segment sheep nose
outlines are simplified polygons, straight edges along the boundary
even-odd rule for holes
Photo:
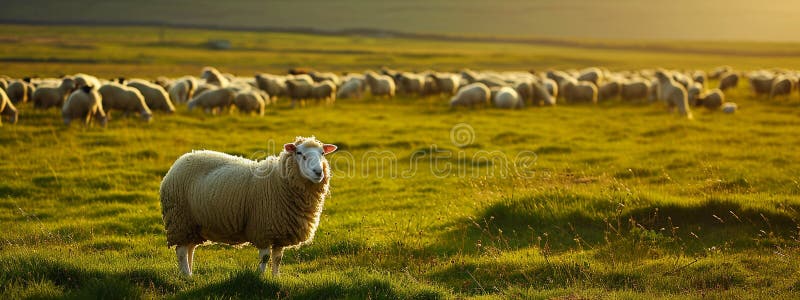
[[[322,177],[322,170],[314,169],[316,170],[313,170],[316,176],[320,177],[321,175]]]

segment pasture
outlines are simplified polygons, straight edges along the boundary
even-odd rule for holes
[[[0,298],[229,298],[606,298],[796,298],[800,295],[799,163],[800,98],[795,91],[788,99],[769,100],[753,97],[744,81],[725,95],[742,109],[734,115],[697,109],[693,121],[668,113],[661,103],[625,103],[616,99],[593,105],[564,105],[508,111],[496,109],[450,109],[445,97],[341,100],[330,106],[313,104],[293,110],[284,98],[260,117],[232,113],[212,116],[180,106],[174,115],[156,114],[152,123],[115,115],[106,128],[62,125],[59,111],[35,111],[28,105],[20,105],[20,123],[0,128]],[[289,67],[308,66],[325,71],[359,71],[384,65],[403,70],[457,70],[461,68],[511,70],[604,66],[616,70],[658,66],[708,70],[724,63],[741,70],[768,67],[800,68],[794,55],[733,55],[701,50],[726,44],[688,45],[677,51],[618,49],[287,34],[168,29],[163,40],[155,28],[36,27],[0,25],[0,72],[15,77],[27,75],[54,76],[84,72],[107,78],[196,75],[204,64],[247,76],[255,72],[284,73]],[[276,153],[297,135],[311,135],[340,147],[330,158],[333,168],[332,188],[313,244],[285,252],[280,278],[257,274],[257,250],[217,244],[197,249],[194,278],[180,277],[173,250],[166,248],[158,192],[160,180],[177,157],[193,149],[210,149],[257,159]],[[748,51],[793,51],[798,45],[738,43],[736,47]],[[202,43],[218,38],[230,39],[235,49],[228,51],[207,50]]]

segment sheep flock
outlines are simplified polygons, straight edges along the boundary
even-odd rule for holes
[[[125,117],[135,113],[145,122],[151,121],[154,113],[175,113],[178,106],[186,106],[190,112],[196,107],[211,115],[234,111],[243,114],[262,116],[266,108],[282,101],[290,101],[292,107],[301,107],[313,103],[332,106],[338,100],[371,98],[388,101],[400,95],[405,99],[416,97],[446,100],[452,109],[519,109],[527,107],[592,104],[614,100],[645,105],[658,103],[678,115],[691,119],[693,110],[702,109],[732,113],[739,107],[724,96],[727,90],[737,87],[741,81],[747,80],[755,97],[765,99],[787,98],[797,90],[800,72],[780,69],[748,71],[738,71],[726,65],[709,71],[650,69],[614,71],[594,66],[580,70],[519,71],[476,71],[467,69],[449,72],[427,71],[419,72],[401,71],[384,68],[357,73],[338,74],[295,68],[284,74],[259,73],[247,78],[221,72],[213,67],[204,67],[198,76],[188,75],[175,78],[160,77],[153,79],[100,78],[82,73],[54,78],[14,78],[0,75],[1,121],[13,123],[19,122],[18,113],[27,109],[47,110],[61,107],[65,125],[78,118],[87,125],[94,122],[104,125],[112,118],[112,112]]]

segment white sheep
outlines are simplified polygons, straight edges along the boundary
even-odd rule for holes
[[[705,107],[710,110],[715,110],[722,106],[725,101],[725,96],[723,92],[719,89],[714,89],[704,93],[700,96],[699,96],[695,105],[701,105]]]
[[[493,98],[494,105],[498,108],[511,109],[521,108],[523,106],[523,102],[520,97],[516,90],[510,87],[501,87]]]
[[[10,100],[4,90],[0,89],[0,126],[2,126],[2,119],[7,118],[12,124],[16,124],[18,117],[18,112],[16,108]]]
[[[367,83],[373,96],[385,96],[392,99],[395,95],[396,88],[394,80],[390,77],[386,75],[380,75],[371,71],[367,71],[365,75]]]
[[[126,84],[129,86],[138,89],[145,99],[146,104],[151,110],[162,111],[169,113],[175,113],[175,108],[166,90],[162,86],[139,79],[132,79]]]
[[[325,100],[329,104],[334,103],[336,99],[337,89],[333,82],[329,81],[322,81],[324,82],[319,82],[314,85],[311,90],[311,98],[317,100]]]
[[[148,122],[152,119],[152,114],[150,109],[147,105],[140,91],[132,87],[122,85],[118,83],[110,82],[101,86],[98,90],[102,98],[102,106],[109,120],[111,118],[110,111],[113,110],[120,110],[126,116],[132,112],[136,113],[138,112],[143,120]]]
[[[226,87],[230,82],[230,80],[215,68],[210,66],[203,68],[201,75],[201,79],[205,79],[206,83],[207,83],[221,87]]]
[[[232,88],[219,88],[212,90],[206,91],[196,96],[187,103],[188,109],[190,112],[196,107],[202,107],[206,113],[216,114],[231,106],[236,95],[236,91]]]
[[[258,88],[266,92],[274,99],[278,97],[288,95],[288,90],[286,84],[286,79],[282,77],[269,74],[255,74],[255,80]]]
[[[169,87],[168,92],[169,98],[175,103],[185,103],[189,101],[194,95],[194,93],[198,86],[198,82],[192,76],[187,76],[173,81]]]
[[[489,103],[491,94],[490,89],[485,84],[478,82],[473,83],[463,87],[458,91],[456,95],[451,98],[450,103],[450,107],[461,106],[466,106],[473,107],[477,105],[485,105]]]
[[[346,99],[351,98],[360,99],[365,90],[366,85],[365,78],[351,77],[345,81],[337,91],[336,97],[340,99]]]
[[[737,87],[738,86],[739,76],[737,73],[733,72],[728,72],[720,75],[719,88],[720,90],[724,91],[728,89]]]
[[[324,156],[335,151],[337,147],[331,144],[324,144],[313,137],[307,138],[298,137],[294,143],[285,144],[284,149],[279,155],[256,161],[212,151],[195,151],[183,155],[174,163],[161,182],[160,193],[163,220],[165,225],[168,247],[175,246],[180,271],[187,276],[192,276],[193,253],[196,246],[207,241],[235,244],[250,243],[259,249],[259,269],[264,271],[271,252],[272,274],[277,276],[284,249],[288,247],[297,247],[311,242],[318,225],[331,178],[330,167]]]
[[[620,94],[622,99],[627,101],[634,100],[639,100],[646,99],[650,91],[650,86],[647,81],[641,78],[636,78],[634,79],[627,80],[622,83]]]
[[[106,115],[103,109],[101,96],[95,87],[85,85],[73,92],[66,100],[62,108],[62,117],[65,125],[69,125],[73,119],[79,119],[83,120],[85,125],[89,125],[93,119],[97,119],[102,124],[100,125],[105,126],[107,121]]]
[[[32,100],[34,108],[41,109],[47,109],[51,107],[61,107],[67,98],[75,89],[76,85],[74,79],[70,77],[65,77],[58,86],[52,87],[45,87],[41,86],[36,89],[33,94]]]
[[[81,88],[85,86],[98,87],[101,85],[100,81],[94,76],[82,73],[79,73],[72,76],[75,80],[76,88]]]
[[[687,92],[683,85],[675,81],[668,71],[663,70],[659,70],[656,72],[656,76],[658,83],[658,98],[666,103],[670,108],[677,107],[679,113],[691,120],[693,117],[688,101],[688,97]]]
[[[796,80],[795,78],[791,78],[785,75],[777,75],[772,82],[770,93],[770,100],[778,96],[790,95],[792,91],[795,87]]]
[[[448,95],[454,95],[458,91],[460,83],[460,79],[457,75],[449,73],[436,73],[429,75],[435,79],[437,87],[439,92]]]
[[[19,80],[11,82],[8,86],[5,91],[11,102],[12,103],[26,103],[29,99],[29,95],[33,95],[31,91],[32,87],[33,86],[24,80],[31,80],[27,78],[21,81]]]
[[[596,104],[598,100],[598,89],[592,82],[586,81],[577,81],[573,79],[567,79],[565,81],[560,89],[567,103],[576,103],[587,102]]]
[[[262,94],[254,90],[238,91],[233,99],[233,103],[240,112],[244,113],[248,113],[255,112],[260,116],[264,116],[265,107],[266,103],[264,98],[269,99],[269,96],[263,97]]]

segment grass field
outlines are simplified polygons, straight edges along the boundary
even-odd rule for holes
[[[63,127],[58,111],[40,112],[21,104],[20,123],[0,126],[0,298],[162,298],[331,298],[662,298],[796,298],[800,296],[799,161],[800,100],[795,92],[790,99],[771,101],[753,98],[745,84],[727,94],[742,110],[734,116],[697,110],[693,122],[669,114],[658,104],[607,102],[596,106],[574,105],[519,110],[449,110],[445,98],[339,101],[332,107],[315,105],[293,110],[282,100],[263,117],[234,114],[212,117],[180,107],[176,115],[156,115],[152,124],[115,116],[106,128]],[[386,65],[401,69],[519,69],[600,65],[615,69],[661,66],[706,69],[725,63],[740,68],[773,67],[799,68],[797,57],[761,57],[537,46],[231,32],[167,31],[168,43],[159,45],[156,28],[61,28],[1,26],[3,72],[13,76],[83,72],[107,76],[142,76],[196,74],[204,64],[241,74],[259,71],[282,71],[291,66],[313,66],[323,70],[360,70]],[[177,156],[194,149],[211,149],[253,158],[275,153],[296,135],[312,135],[341,149],[330,157],[334,171],[331,193],[313,244],[286,252],[280,278],[256,274],[257,252],[253,247],[206,246],[197,250],[194,278],[179,277],[173,250],[166,248],[158,196],[159,182]],[[229,38],[240,51],[210,51],[200,45],[211,38]],[[522,152],[529,164],[515,164]]]

